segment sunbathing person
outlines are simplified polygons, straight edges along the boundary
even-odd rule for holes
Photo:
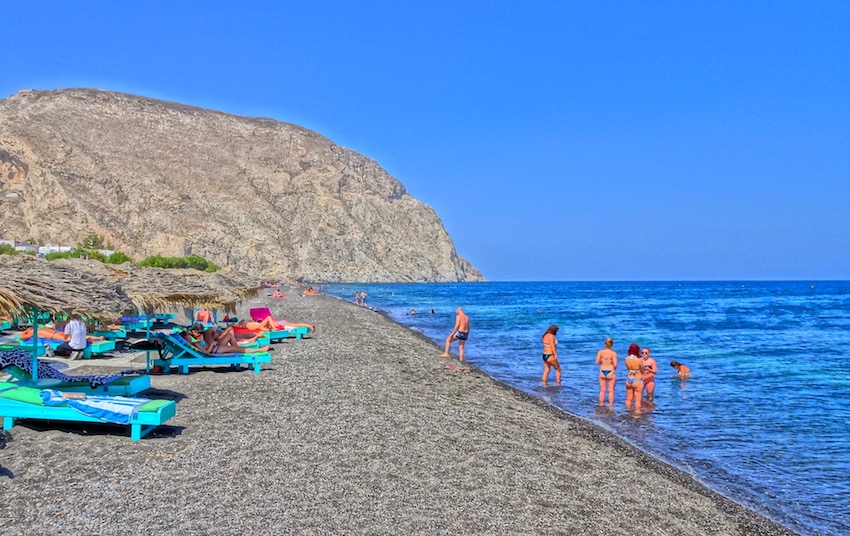
[[[226,345],[216,344],[211,350],[203,346],[198,342],[196,342],[188,331],[181,331],[180,336],[194,348],[203,353],[211,355],[217,354],[238,353],[257,353],[268,352],[270,347],[268,346],[257,348],[246,348],[236,345],[224,344]]]
[[[251,329],[260,329],[268,331],[272,331],[284,329],[285,330],[301,327],[307,327],[311,332],[315,330],[315,326],[311,324],[282,321],[277,321],[272,315],[268,315],[267,317],[258,322],[244,321],[244,327]]]
[[[205,347],[212,351],[218,346],[236,345],[240,344],[247,345],[255,342],[261,333],[236,333],[232,327],[228,327],[223,330],[219,330],[214,327],[205,327],[201,324],[196,324],[188,329],[194,338],[203,339]]]
[[[39,327],[37,337],[40,339],[47,339],[61,341],[65,342],[70,340],[70,335],[66,334],[62,331],[51,328],[43,327]],[[21,333],[20,338],[22,340],[29,340],[33,334],[33,329],[31,326]],[[89,336],[86,337],[88,342],[100,341],[105,340],[105,337],[99,336]]]

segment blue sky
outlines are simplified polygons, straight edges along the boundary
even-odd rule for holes
[[[459,251],[493,280],[850,279],[850,2],[684,2],[622,1],[482,2],[250,2],[76,2],[4,4],[0,98],[28,88],[96,87],[301,124],[378,161],[418,199],[436,208]]]

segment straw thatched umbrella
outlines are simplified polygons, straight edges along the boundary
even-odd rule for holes
[[[172,310],[179,307],[204,307],[229,311],[235,311],[236,303],[245,297],[213,284],[205,278],[187,274],[185,270],[171,270],[148,267],[138,267],[128,263],[115,266],[104,264],[94,260],[62,259],[55,262],[72,268],[102,275],[117,284],[132,301],[140,311],[151,312]]]
[[[23,316],[35,309],[65,316],[75,316],[94,321],[111,323],[137,308],[117,284],[105,277],[23,255],[1,255],[0,260],[0,314]]]
[[[45,312],[70,317],[75,316],[86,320],[107,323],[115,322],[125,313],[131,312],[137,308],[118,285],[101,275],[89,273],[24,255],[0,255],[0,315],[32,317],[33,331],[33,362],[34,380],[37,380],[38,328],[38,312]]]

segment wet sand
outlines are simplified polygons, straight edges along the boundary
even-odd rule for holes
[[[689,476],[645,454],[599,428],[501,384],[468,365],[437,357],[441,350],[430,341],[372,311],[323,296],[305,298],[287,290],[288,300],[260,298],[242,306],[268,305],[279,319],[315,322],[319,330],[312,338],[275,345],[272,362],[259,376],[249,371],[201,370],[187,375],[155,375],[146,397],[177,400],[177,417],[139,442],[132,442],[118,427],[25,423],[0,436],[0,526],[9,534],[555,534],[790,534],[787,530],[700,485]]]

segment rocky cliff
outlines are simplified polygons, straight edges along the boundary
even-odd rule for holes
[[[261,274],[283,274],[315,281],[480,281],[481,273],[458,255],[435,210],[409,196],[403,185],[371,159],[337,145],[323,136],[295,125],[267,119],[249,118],[124,94],[86,89],[22,91],[0,102],[0,237],[26,239],[73,245],[90,233],[102,234],[110,244],[138,258],[158,253],[177,256],[193,253],[238,270]]]

